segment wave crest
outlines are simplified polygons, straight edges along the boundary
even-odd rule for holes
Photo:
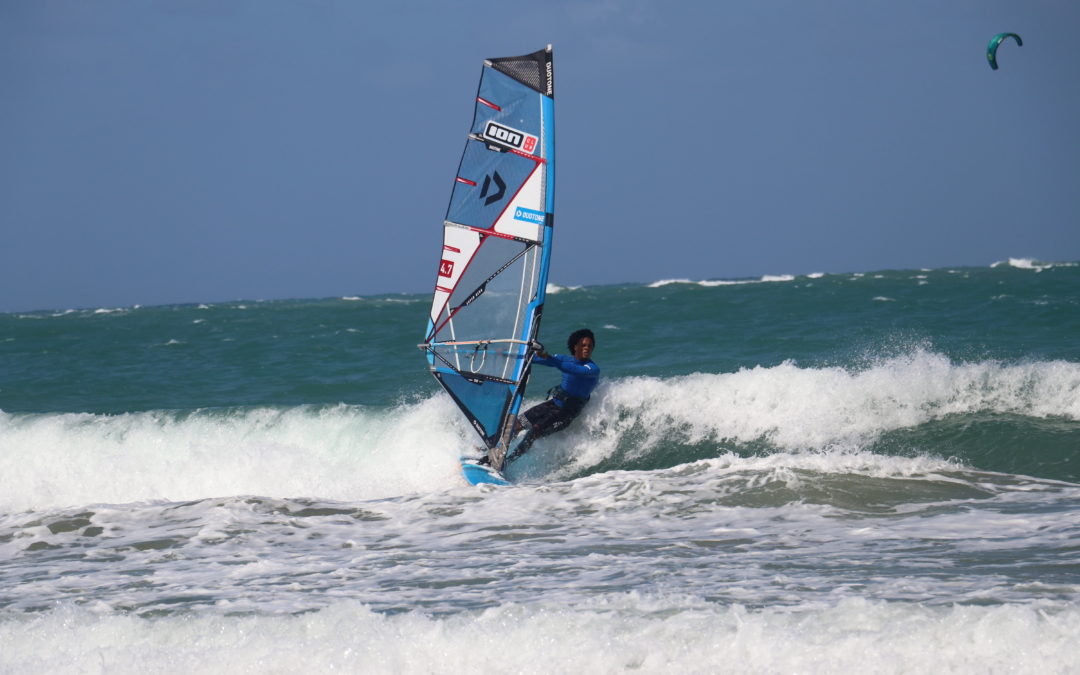
[[[790,451],[864,447],[885,433],[916,426],[951,415],[985,413],[1022,415],[1036,418],[1059,417],[1074,421],[1080,420],[1080,364],[1061,361],[1008,364],[995,361],[956,363],[937,353],[920,350],[910,354],[884,359],[858,371],[844,368],[802,368],[789,361],[776,366],[744,369],[734,373],[701,373],[670,378],[634,377],[603,384],[598,403],[587,416],[593,433],[606,439],[607,453],[624,437],[635,436],[637,453],[647,452],[677,435],[680,443],[725,442],[748,444],[763,441],[778,449]]]

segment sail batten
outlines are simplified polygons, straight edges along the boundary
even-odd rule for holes
[[[424,344],[430,370],[476,429],[495,463],[499,465],[525,390],[532,360],[530,345],[537,335],[545,297],[553,224],[554,117],[551,47],[528,55],[485,60],[474,105],[474,115],[452,190],[443,227],[443,244]]]

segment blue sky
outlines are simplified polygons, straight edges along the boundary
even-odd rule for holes
[[[730,2],[548,0],[544,2],[273,0],[0,0],[0,311],[429,291],[435,277],[446,205],[469,123],[482,60],[554,46],[558,166],[552,282],[569,285],[991,264],[1014,256],[1066,262],[1080,259],[1080,3],[1070,0],[744,0]],[[987,40],[1004,30],[1020,33],[1025,45],[1003,44],[996,72],[984,60]]]

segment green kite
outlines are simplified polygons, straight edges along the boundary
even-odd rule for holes
[[[997,71],[998,67],[996,57],[998,48],[1002,41],[1009,37],[1014,38],[1018,46],[1022,46],[1022,41],[1019,35],[1014,33],[1000,33],[992,38],[988,44],[986,54],[991,68]]]

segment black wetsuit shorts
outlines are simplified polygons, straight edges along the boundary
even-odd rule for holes
[[[564,429],[578,416],[584,406],[584,401],[577,399],[565,400],[563,406],[558,405],[554,399],[549,399],[523,412],[523,416],[534,429],[533,436],[539,438]]]

